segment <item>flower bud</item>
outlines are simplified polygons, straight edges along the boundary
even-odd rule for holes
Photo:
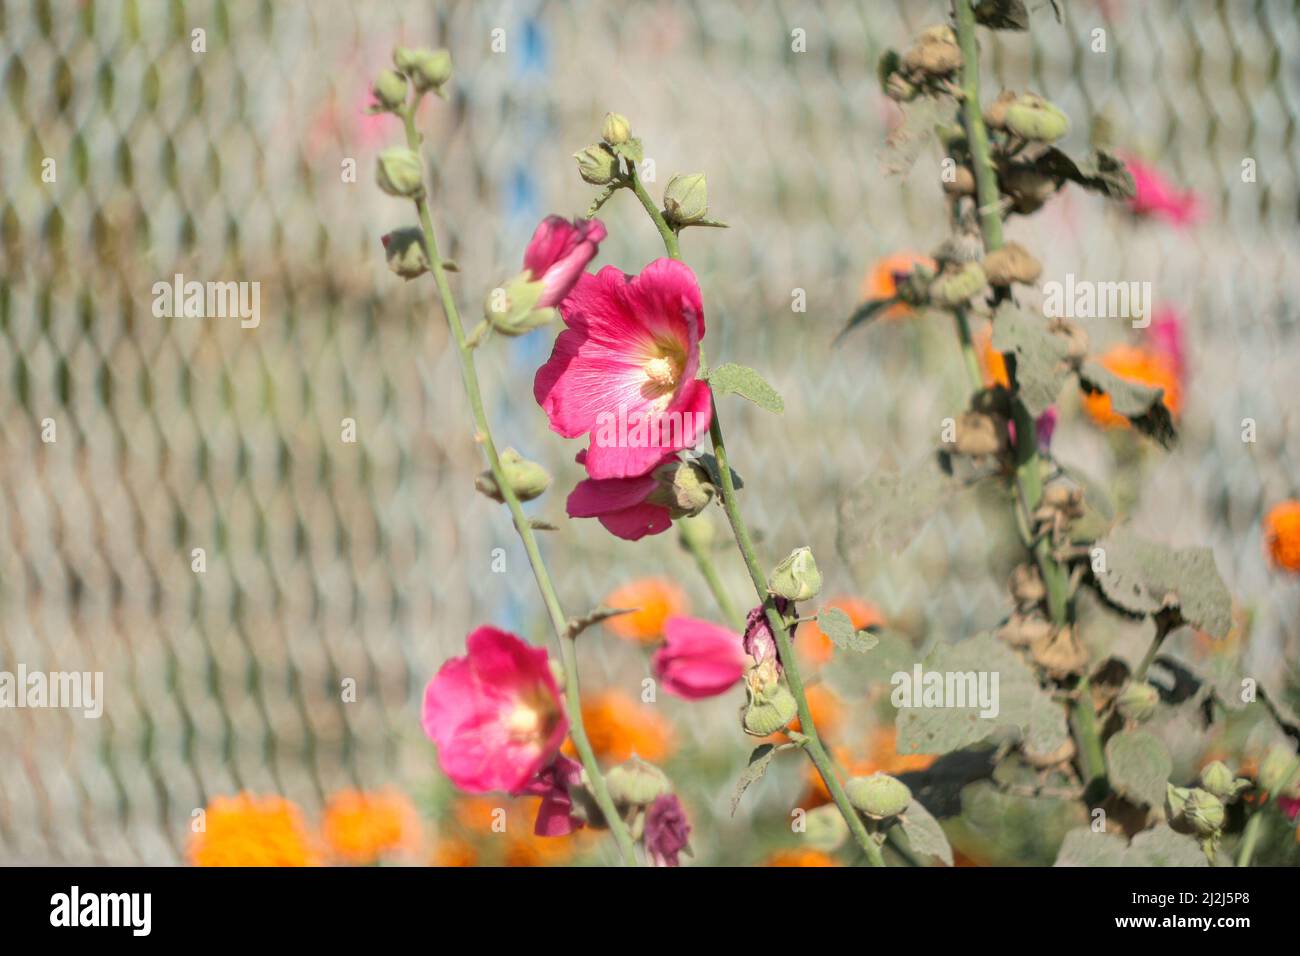
[[[383,151],[379,155],[376,168],[376,182],[385,193],[394,196],[408,198],[415,198],[423,194],[423,170],[419,155],[404,147],[392,147]]]
[[[1036,604],[1046,597],[1046,588],[1038,568],[1034,565],[1028,564],[1021,564],[1014,569],[1011,576],[1010,585],[1011,592],[1018,602],[1028,605]]]
[[[1158,690],[1151,684],[1144,682],[1129,682],[1117,698],[1116,704],[1121,716],[1128,720],[1143,722],[1149,719],[1155,714],[1159,700]]]
[[[713,499],[715,488],[709,479],[708,472],[700,465],[689,461],[671,460],[655,469],[653,475],[658,483],[657,487],[647,498],[648,502],[668,509],[673,519],[699,515]]]
[[[822,578],[810,548],[802,547],[794,550],[770,573],[768,580],[769,591],[778,596],[796,602],[809,600],[820,592],[822,584]]]
[[[1167,783],[1166,800],[1166,809],[1167,817],[1172,821],[1181,821],[1187,801],[1191,793],[1191,789],[1176,786],[1171,783]]]
[[[556,317],[556,311],[552,308],[535,308],[545,290],[544,282],[532,280],[526,271],[515,277],[503,287],[491,291],[484,302],[484,316],[489,325],[498,332],[509,337],[519,336],[548,323]]]
[[[1193,787],[1187,795],[1182,807],[1182,820],[1202,836],[1208,836],[1217,832],[1222,828],[1226,811],[1221,800],[1205,790]]]
[[[631,136],[630,124],[625,116],[611,112],[606,114],[602,127],[602,138],[604,142],[612,146],[622,145],[630,140]]]
[[[1065,625],[1056,630],[1053,634],[1035,641],[1030,647],[1030,658],[1051,677],[1058,680],[1063,680],[1071,676],[1081,675],[1087,667],[1089,659],[1087,651],[1076,637],[1072,627]]]
[[[508,448],[501,452],[499,458],[504,477],[518,500],[527,501],[539,497],[549,486],[551,477],[541,465],[523,458],[513,448]],[[479,492],[496,501],[503,502],[504,498],[493,474],[490,469],[483,472],[476,478],[475,487]]]
[[[671,785],[666,775],[656,766],[633,756],[630,760],[609,770],[606,776],[606,783],[610,797],[621,807],[647,806],[660,796],[671,792]]]
[[[942,185],[943,190],[950,195],[976,195],[976,183],[973,172],[967,165],[956,165],[953,180],[943,180]]]
[[[983,117],[985,124],[989,129],[998,130],[1005,129],[1006,111],[1019,97],[1014,91],[1003,90],[996,99],[984,110]]]
[[[751,669],[746,679],[747,701],[742,714],[742,724],[745,732],[755,737],[765,737],[782,730],[794,720],[798,712],[797,702],[789,689],[779,677],[777,666],[774,660],[768,660]]]
[[[1288,746],[1278,745],[1271,748],[1261,762],[1256,778],[1261,789],[1271,794],[1281,791],[1281,795],[1290,797],[1300,789],[1300,773],[1287,780],[1288,772],[1293,768],[1296,758],[1295,754]]]
[[[947,76],[962,66],[962,55],[954,33],[948,26],[938,25],[927,28],[920,34],[915,44],[905,55],[903,61],[905,68],[909,71],[915,73],[919,72],[933,76]]]
[[[983,260],[982,267],[989,285],[1005,287],[1013,283],[1032,284],[1041,275],[1042,267],[1033,255],[1019,243],[1012,241],[1007,243],[1001,248],[989,253]]]
[[[399,48],[394,51],[394,62],[397,68],[411,79],[417,91],[424,92],[431,89],[437,91],[452,77],[452,63],[450,53],[444,49],[435,50]]]
[[[1227,766],[1220,761],[1213,761],[1202,768],[1199,778],[1203,789],[1224,801],[1234,800],[1239,793],[1250,786],[1250,781],[1243,778],[1237,778]]]
[[[394,230],[381,238],[385,251],[387,264],[391,271],[408,280],[415,278],[425,273],[429,269],[430,264],[424,244],[421,230],[413,227]]]
[[[878,772],[866,777],[854,777],[847,782],[845,789],[850,802],[860,812],[874,820],[881,820],[897,816],[906,810],[913,797],[908,787],[896,778],[882,772]]]
[[[669,222],[678,225],[688,225],[704,219],[708,212],[706,183],[704,174],[675,174],[665,188],[664,199],[665,214]]]
[[[849,837],[848,823],[833,804],[826,804],[808,811],[806,815],[804,841],[813,848],[827,853],[832,852],[842,846]]]
[[[607,185],[613,181],[617,172],[617,161],[614,155],[600,145],[591,145],[573,155],[577,162],[581,178],[589,184],[601,186]]]
[[[1000,454],[1007,450],[1007,438],[1005,424],[999,427],[999,422],[992,416],[979,412],[969,411],[962,414],[956,422],[954,447],[957,454],[970,457],[978,457]]]
[[[400,106],[405,102],[408,89],[407,82],[404,76],[396,71],[385,69],[379,74],[372,86],[372,92],[379,104],[386,110],[392,110]]]
[[[1027,93],[1020,97],[1006,108],[1005,124],[1008,131],[1026,140],[1051,143],[1061,139],[1069,130],[1069,119],[1058,107],[1036,95]]]
[[[929,297],[934,304],[951,308],[965,304],[987,286],[986,279],[983,269],[978,262],[968,262],[954,269],[945,269],[929,286]]]
[[[1025,615],[1017,610],[997,632],[999,639],[1014,647],[1027,647],[1035,641],[1050,635],[1052,628],[1051,623],[1039,613]]]

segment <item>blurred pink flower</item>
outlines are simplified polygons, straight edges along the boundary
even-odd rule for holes
[[[711,396],[707,384],[696,379],[699,363],[699,347],[705,328],[700,291],[692,271],[681,262],[662,258],[650,263],[638,276],[629,276],[609,265],[594,275],[584,273],[560,307],[567,328],[556,339],[551,357],[536,373],[534,396],[549,418],[552,430],[569,439],[591,433],[585,465],[592,479],[624,478],[646,474],[663,460],[666,453],[693,447],[711,420]]]
[[[1179,381],[1185,383],[1186,364],[1185,357],[1185,324],[1181,313],[1174,307],[1166,305],[1154,310],[1151,323],[1147,328],[1145,334],[1150,347],[1168,360],[1173,368]]]
[[[1134,198],[1129,201],[1130,208],[1136,216],[1163,219],[1181,227],[1189,226],[1198,219],[1200,214],[1199,197],[1191,190],[1181,190],[1155,168],[1131,156],[1125,156],[1124,160],[1134,179],[1136,190]]]
[[[1056,407],[1052,405],[1035,419],[1035,435],[1036,445],[1040,450],[1049,448],[1059,417]],[[1013,446],[1016,441],[1016,422],[1008,420],[1007,424],[1008,434]]]
[[[490,627],[479,627],[466,638],[467,656],[449,659],[427,685],[421,722],[427,735],[438,747],[438,761],[445,774],[461,789],[474,794],[495,791],[516,792],[526,785],[558,752],[569,727],[545,650],[531,647],[512,634]]]
[[[537,227],[524,254],[524,266],[529,272],[533,281],[542,281],[544,289],[536,308],[557,307],[569,293],[588,264],[597,253],[598,245],[607,235],[605,226],[598,220],[575,219],[572,223],[559,216],[552,215],[545,218]]]
[[[579,763],[559,753],[551,764],[544,768],[520,791],[519,795],[541,796],[542,800],[539,806],[534,829],[535,835],[548,837],[568,835],[584,825],[582,821],[572,816],[572,800],[569,789],[581,786],[582,767]]]
[[[678,854],[688,846],[691,829],[680,801],[676,795],[670,793],[658,796],[646,811],[644,840],[646,851],[653,866],[675,867],[679,865]]]
[[[665,621],[664,630],[665,643],[652,657],[652,671],[666,692],[682,698],[694,700],[712,697],[724,693],[741,680],[747,661],[739,636],[727,628],[707,621],[683,616],[672,616]]]
[[[585,479],[577,484],[566,502],[567,515],[574,518],[597,518],[604,527],[619,538],[632,541],[667,530],[673,522],[668,508],[648,500],[660,485],[653,473],[655,467],[676,457],[674,452],[658,462],[646,474],[623,478]],[[588,453],[584,450],[577,455],[578,463],[585,464]]]

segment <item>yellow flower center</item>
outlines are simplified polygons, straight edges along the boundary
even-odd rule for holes
[[[668,356],[662,355],[650,359],[644,366],[644,370],[650,383],[660,390],[669,391],[675,387],[681,372],[680,367]]]
[[[542,722],[541,713],[534,707],[521,703],[510,714],[506,721],[506,726],[512,738],[518,740],[527,740],[536,737]]]

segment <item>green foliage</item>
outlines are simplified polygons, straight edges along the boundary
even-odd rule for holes
[[[773,387],[766,382],[758,372],[749,367],[733,363],[726,363],[709,370],[702,377],[709,382],[715,395],[736,394],[771,412],[781,413],[785,410],[783,400]]]
[[[1106,743],[1105,753],[1110,783],[1117,792],[1135,802],[1151,807],[1160,807],[1164,801],[1168,780],[1173,768],[1171,757],[1161,741],[1149,733],[1139,730],[1119,732]]]
[[[1183,621],[1215,638],[1227,637],[1233,619],[1231,596],[1220,576],[1211,551],[1207,548],[1174,549],[1139,538],[1126,529],[1119,529],[1097,544],[1104,554],[1105,570],[1094,573],[1098,584],[1106,600],[1126,611],[1135,614],[1153,614],[1161,610],[1176,608]]]

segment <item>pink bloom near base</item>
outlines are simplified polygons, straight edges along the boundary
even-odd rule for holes
[[[652,670],[664,691],[679,697],[695,700],[718,696],[736,685],[743,677],[746,660],[739,635],[720,625],[684,616],[673,616],[666,620],[664,626],[665,643],[652,657]]]
[[[439,763],[444,773],[458,788],[471,793],[502,791],[515,793],[528,784],[556,755],[568,731],[568,722],[545,650],[532,647],[514,635],[488,626],[473,631],[466,640],[467,654],[447,661],[426,687],[421,724],[429,738],[437,745]]]
[[[545,218],[537,227],[525,251],[524,266],[533,281],[543,282],[543,291],[536,308],[556,307],[565,299],[597,252],[599,243],[607,236],[606,227],[598,220],[577,219],[571,222],[561,217],[553,215]]]

